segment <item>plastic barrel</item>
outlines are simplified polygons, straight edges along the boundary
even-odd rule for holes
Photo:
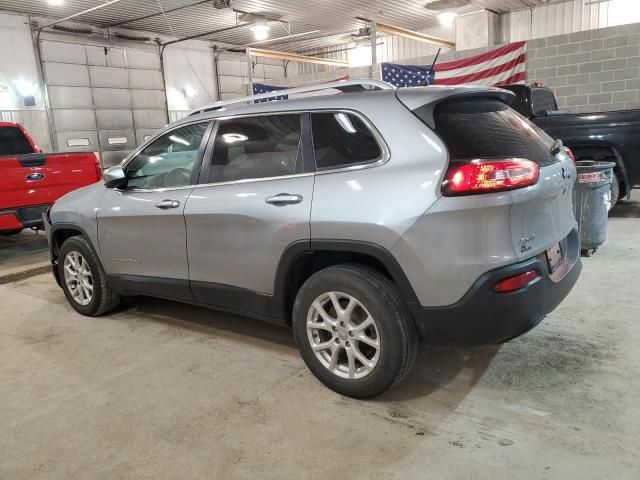
[[[606,239],[608,212],[611,203],[610,188],[615,163],[586,160],[576,162],[577,176],[573,191],[573,202],[574,214],[579,226],[582,254],[590,257]]]

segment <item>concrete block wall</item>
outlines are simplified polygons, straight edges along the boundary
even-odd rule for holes
[[[577,113],[640,108],[640,23],[572,33],[528,41],[526,66],[528,82],[538,81],[543,83],[554,91],[560,108],[567,109]]]
[[[553,90],[558,100],[559,107],[578,113],[640,108],[640,23],[571,33],[527,41],[527,82],[540,81]],[[353,78],[368,78],[369,66],[354,68],[341,68],[325,67],[324,71],[280,79],[272,83],[279,85],[302,84],[325,81],[348,74]],[[491,46],[470,50],[445,52],[440,55],[438,61],[458,60],[489,51],[496,46]],[[404,60],[397,63],[429,65],[433,62],[433,55]],[[380,65],[374,65],[374,78],[380,79]]]

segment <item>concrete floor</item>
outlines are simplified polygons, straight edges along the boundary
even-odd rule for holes
[[[0,479],[223,479],[347,478],[352,479],[418,478],[441,479],[640,479],[640,459],[637,452],[640,435],[640,283],[640,203],[618,206],[609,223],[609,240],[593,257],[584,259],[584,270],[577,286],[561,306],[532,332],[503,346],[472,349],[422,349],[416,367],[402,385],[375,401],[357,401],[339,396],[323,387],[304,367],[288,331],[248,319],[164,301],[140,299],[101,319],[89,319],[74,313],[49,274],[0,286]]]
[[[50,262],[46,236],[43,231],[36,232],[32,230],[23,230],[21,234],[9,236],[0,235],[0,284],[4,283],[18,277],[23,274],[34,271],[43,267],[48,267]]]

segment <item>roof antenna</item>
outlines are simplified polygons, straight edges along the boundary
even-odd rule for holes
[[[438,48],[438,50],[436,54],[433,62],[430,68],[429,73],[429,74],[431,77],[430,81],[428,81],[427,85],[431,84],[435,79],[435,76],[434,67],[439,56],[441,49],[442,48]]]

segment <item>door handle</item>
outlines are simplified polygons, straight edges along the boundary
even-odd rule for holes
[[[161,201],[160,201],[155,204],[156,207],[164,210],[173,208],[177,208],[180,204],[180,202],[176,200],[166,199]]]
[[[265,202],[277,206],[281,206],[300,203],[303,199],[302,195],[296,194],[281,193],[276,195],[266,198]]]

